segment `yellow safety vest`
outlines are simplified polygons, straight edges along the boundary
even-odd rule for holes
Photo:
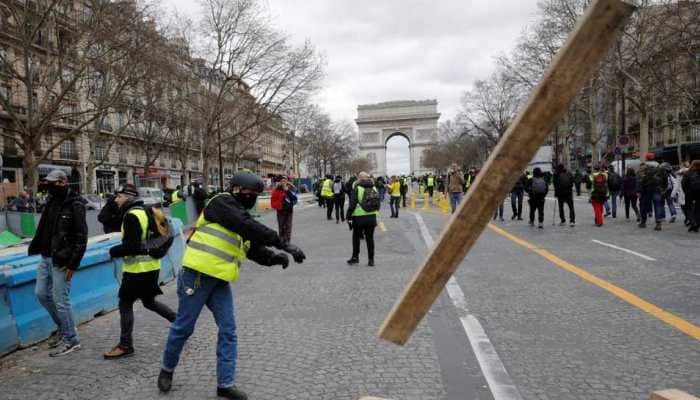
[[[364,197],[365,188],[358,185],[357,188],[358,195],[357,198],[357,205],[352,215],[353,217],[357,217],[371,215],[378,215],[378,211],[370,212],[365,211],[361,206],[361,203]],[[376,191],[376,188],[372,188],[372,190]]]
[[[196,230],[188,241],[182,263],[186,267],[210,276],[229,282],[238,281],[240,265],[245,261],[247,253],[250,247],[250,242],[245,240],[238,234],[231,231],[219,224],[207,221],[204,217],[203,211],[196,222]],[[215,196],[212,200],[216,197],[230,195],[229,193],[223,193]]]
[[[143,273],[161,269],[160,268],[160,260],[151,257],[147,255],[140,255],[136,256],[125,256],[123,264],[123,272],[132,273]],[[148,222],[148,217],[145,210],[141,208],[132,208],[126,213],[136,216],[139,222],[141,229],[141,240],[143,243],[147,238]],[[124,227],[122,223],[121,232],[124,236]]]
[[[322,197],[333,197],[334,195],[332,188],[332,181],[329,179],[325,179],[323,183],[322,189],[321,193]]]
[[[428,177],[427,180],[427,186],[429,187],[433,187],[434,185],[434,178],[432,177]]]
[[[177,191],[172,192],[171,197],[171,203],[174,204],[178,202],[182,201],[182,199],[179,194],[179,191],[175,190]]]

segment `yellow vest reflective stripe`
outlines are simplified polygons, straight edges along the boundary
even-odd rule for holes
[[[322,189],[321,193],[322,197],[333,197],[334,194],[332,188],[332,181],[329,179],[325,179],[323,183]]]
[[[137,256],[124,256],[123,271],[129,273],[141,273],[148,272],[160,269],[160,260],[151,257],[147,255],[141,255]],[[141,241],[143,242],[147,240],[148,221],[148,217],[144,209],[136,208],[132,208],[126,213],[136,216],[139,221],[142,233],[141,234]],[[121,233],[124,234],[124,228],[122,223]]]
[[[204,213],[201,213],[197,221],[195,232],[188,241],[182,263],[186,267],[202,273],[225,281],[232,282],[239,279],[239,267],[246,258],[247,251],[250,247],[250,243],[237,234],[217,223],[213,223],[204,219]],[[231,194],[224,193],[218,195],[214,198]]]
[[[352,215],[353,217],[357,217],[371,215],[378,215],[378,211],[370,212],[365,211],[361,206],[361,203],[364,197],[365,188],[358,185],[357,190],[358,195],[357,198],[357,204],[355,209]],[[372,190],[377,191],[373,186]]]
[[[430,187],[434,186],[434,178],[432,177],[428,177],[427,180],[427,186]]]

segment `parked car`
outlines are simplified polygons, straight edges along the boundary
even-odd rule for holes
[[[105,202],[106,201],[99,196],[94,194],[84,194],[86,195],[82,195],[82,198],[86,201],[85,205],[87,210],[99,210],[104,206]]]
[[[142,187],[138,189],[139,197],[143,200],[144,204],[149,206],[162,207],[163,201],[163,194],[162,190],[154,188]]]

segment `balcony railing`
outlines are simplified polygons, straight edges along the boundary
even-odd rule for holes
[[[59,151],[59,158],[66,160],[79,160],[79,155],[77,151],[63,150],[63,149]]]

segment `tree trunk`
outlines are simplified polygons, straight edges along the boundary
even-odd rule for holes
[[[24,174],[24,187],[32,190],[32,193],[36,194],[38,185],[39,175],[37,166],[40,161],[35,158],[33,146],[29,146],[28,145],[29,149],[24,149],[24,154],[22,162]],[[19,191],[23,190],[23,188],[18,188]]]
[[[83,181],[84,181],[84,189],[85,193],[91,193],[96,189],[93,185],[95,184],[94,177],[94,172],[96,168],[96,165],[93,148],[91,143],[91,148],[88,157],[88,159],[85,164],[86,168]]]
[[[645,106],[641,111],[640,116],[640,132],[639,145],[640,159],[644,162],[646,154],[649,152],[649,114]]]

